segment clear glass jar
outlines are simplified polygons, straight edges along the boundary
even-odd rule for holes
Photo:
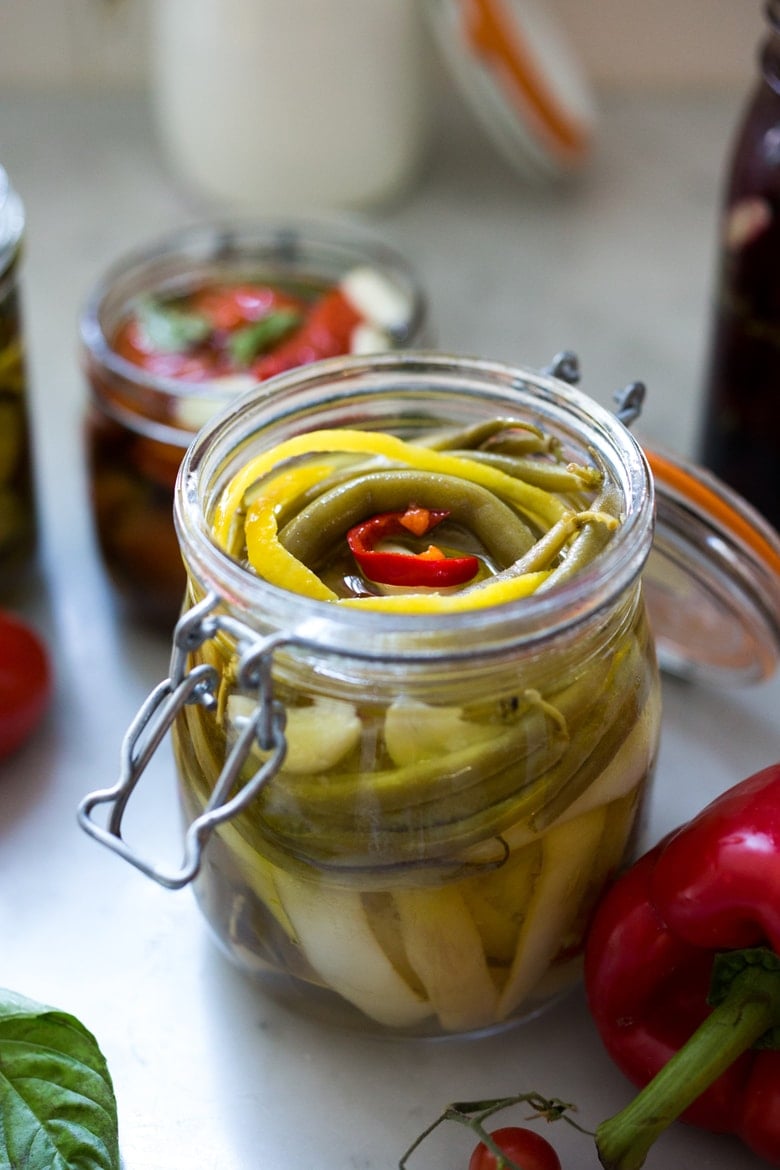
[[[176,498],[176,525],[190,583],[175,640],[172,692],[164,687],[135,726],[157,739],[160,719],[171,721],[189,853],[181,872],[166,875],[138,858],[129,858],[168,887],[193,879],[200,907],[221,947],[275,997],[345,1025],[400,1034],[436,1036],[487,1032],[535,1013],[578,980],[583,937],[591,910],[603,887],[631,852],[658,745],[660,705],[657,667],[639,579],[652,542],[653,486],[646,458],[623,424],[584,395],[548,375],[465,358],[412,353],[328,361],[279,377],[272,396],[252,393],[201,431],[184,458]],[[341,607],[264,581],[221,548],[212,531],[226,485],[257,455],[319,428],[388,434],[425,445],[430,434],[472,428],[497,418],[530,422],[551,436],[564,462],[595,462],[603,471],[602,492],[620,521],[604,548],[546,592],[460,612],[393,613]],[[140,754],[132,736],[128,742],[129,770]],[[82,824],[105,794],[84,804]],[[102,840],[117,847],[116,822]]]
[[[264,376],[249,368],[210,378],[197,361],[199,339],[194,340],[190,367],[173,347],[159,352],[147,338],[130,353],[118,351],[121,332],[141,306],[180,306],[204,288],[256,285],[271,287],[297,299],[312,302],[349,280],[349,295],[359,306],[359,323],[343,343],[361,350],[392,349],[421,341],[428,309],[417,279],[401,256],[367,233],[339,225],[260,222],[204,224],[174,233],[121,259],[99,281],[90,294],[81,317],[82,356],[89,390],[85,432],[93,512],[100,550],[112,581],[131,613],[151,622],[172,625],[180,606],[186,580],[172,519],[174,483],[183,453],[194,434],[214,412]],[[310,361],[319,356],[316,344],[305,342],[295,360]],[[141,366],[146,344],[152,357],[168,358],[152,369]],[[187,315],[175,308],[174,331]],[[188,359],[190,352],[185,335],[181,352]],[[160,342],[170,347],[180,344],[176,337]]]
[[[166,161],[195,192],[213,202],[257,214],[307,214],[325,209],[356,210],[401,196],[417,178],[427,142],[427,62],[422,7],[416,0],[374,0],[359,5],[349,0],[300,0],[293,6],[286,0],[168,0],[149,9],[153,108]]]
[[[6,598],[18,584],[35,551],[37,529],[31,456],[31,448],[23,334],[18,279],[25,224],[24,208],[4,169],[0,166],[0,594]]]

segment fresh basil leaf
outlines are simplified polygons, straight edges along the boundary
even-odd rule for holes
[[[159,351],[167,353],[178,353],[185,352],[208,338],[212,330],[211,324],[206,316],[181,310],[170,304],[151,297],[140,297],[136,303],[136,313],[142,329],[150,345]]]
[[[231,335],[229,342],[231,356],[236,364],[248,367],[255,357],[271,348],[302,322],[302,313],[292,309],[281,309],[268,313],[265,317],[242,328]]]
[[[104,1058],[93,1035],[74,1016],[34,1002],[12,992],[0,989],[0,1166],[15,1170],[118,1170],[120,1163],[116,1101],[111,1078]]]

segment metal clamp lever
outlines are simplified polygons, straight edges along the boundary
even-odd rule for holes
[[[646,388],[644,383],[637,381],[629,384],[614,393],[613,398],[617,408],[616,413],[617,418],[628,428],[640,415],[643,407],[646,394]]]
[[[643,382],[635,381],[615,392],[612,398],[616,405],[616,416],[627,428],[641,415],[646,393],[646,388]],[[548,365],[542,368],[541,372],[565,382],[573,386],[579,383],[581,375],[578,357],[573,351],[565,350],[556,354]]]
[[[163,886],[175,890],[188,884],[199,872],[206,843],[217,826],[240,812],[279,770],[286,754],[284,707],[272,699],[270,667],[273,650],[285,639],[281,637],[259,639],[240,623],[211,615],[218,599],[211,594],[180,619],[175,631],[170,677],[157,685],[142,705],[124,737],[120,757],[120,778],[114,786],[90,793],[81,801],[77,813],[79,824],[91,836]],[[122,820],[130,797],[156,751],[171,728],[179,712],[190,703],[213,709],[219,677],[217,671],[206,663],[186,672],[186,655],[223,629],[238,638],[241,651],[237,673],[238,688],[256,693],[257,703],[255,709],[244,721],[203,812],[192,821],[185,833],[183,862],[178,870],[166,871],[137,853],[121,836]],[[255,742],[270,755],[247,782],[233,793],[239,774]],[[111,808],[106,828],[92,819],[93,811],[102,804]]]
[[[580,381],[581,373],[578,356],[573,351],[563,350],[556,354],[548,365],[542,368],[541,373],[556,378],[573,386],[577,385]]]

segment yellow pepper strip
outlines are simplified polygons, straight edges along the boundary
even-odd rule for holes
[[[540,571],[484,583],[478,587],[450,594],[430,593],[338,598],[337,604],[344,607],[404,613],[434,613],[438,614],[457,613],[499,605],[529,596],[536,591],[549,575],[549,571]]]
[[[228,484],[216,509],[212,528],[216,540],[226,547],[232,517],[239,508],[245,492],[255,481],[287,459],[302,455],[332,452],[352,452],[374,454],[423,470],[457,476],[482,485],[519,505],[523,510],[542,521],[542,528],[555,523],[567,509],[555,496],[494,468],[468,459],[408,443],[387,433],[339,429],[323,429],[296,436],[259,455],[238,472]]]
[[[331,467],[322,463],[287,469],[271,480],[248,509],[245,524],[246,549],[249,562],[264,580],[293,592],[321,600],[335,601],[337,595],[325,585],[315,573],[285,549],[278,539],[277,515],[280,508],[290,499],[305,491],[331,472]]]

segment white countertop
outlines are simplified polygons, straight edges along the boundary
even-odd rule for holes
[[[49,638],[57,674],[55,704],[39,736],[15,758],[0,765],[0,985],[78,1015],[98,1038],[114,1078],[126,1170],[254,1170],[292,1165],[334,1170],[391,1170],[415,1135],[451,1100],[536,1090],[578,1102],[582,1123],[594,1125],[627,1102],[631,1090],[603,1053],[579,992],[541,1017],[503,1035],[475,1042],[383,1042],[335,1032],[276,1007],[232,969],[211,943],[190,892],[167,893],[86,837],[76,825],[75,810],[85,792],[114,782],[123,730],[152,685],[167,673],[168,643],[117,616],[95,551],[87,507],[80,430],[84,391],[77,360],[76,319],[83,296],[104,265],[132,245],[206,212],[174,182],[158,156],[147,109],[140,97],[5,93],[0,96],[0,157],[28,206],[27,256],[23,274],[43,538],[40,587],[20,604]],[[612,98],[603,103],[599,151],[589,176],[567,193],[524,189],[456,108],[439,124],[427,171],[409,199],[369,220],[413,260],[427,288],[439,347],[537,366],[565,347],[579,352],[587,391],[604,403],[625,383],[641,378],[650,390],[640,434],[686,454],[694,445],[720,170],[740,99],[725,97]],[[725,787],[780,757],[780,676],[761,687],[715,693],[666,679],[663,742],[647,828],[647,842],[688,817]],[[693,1165],[699,1170],[749,1170],[759,1164],[738,1142],[675,1126],[651,1153],[648,1166]],[[154,766],[138,824],[150,847],[177,855],[178,833],[171,764],[162,756]],[[411,1170],[442,1170],[467,1164],[471,1138],[456,1126],[438,1132],[409,1165]],[[559,1125],[552,1135],[569,1170],[598,1164],[588,1140]]]

